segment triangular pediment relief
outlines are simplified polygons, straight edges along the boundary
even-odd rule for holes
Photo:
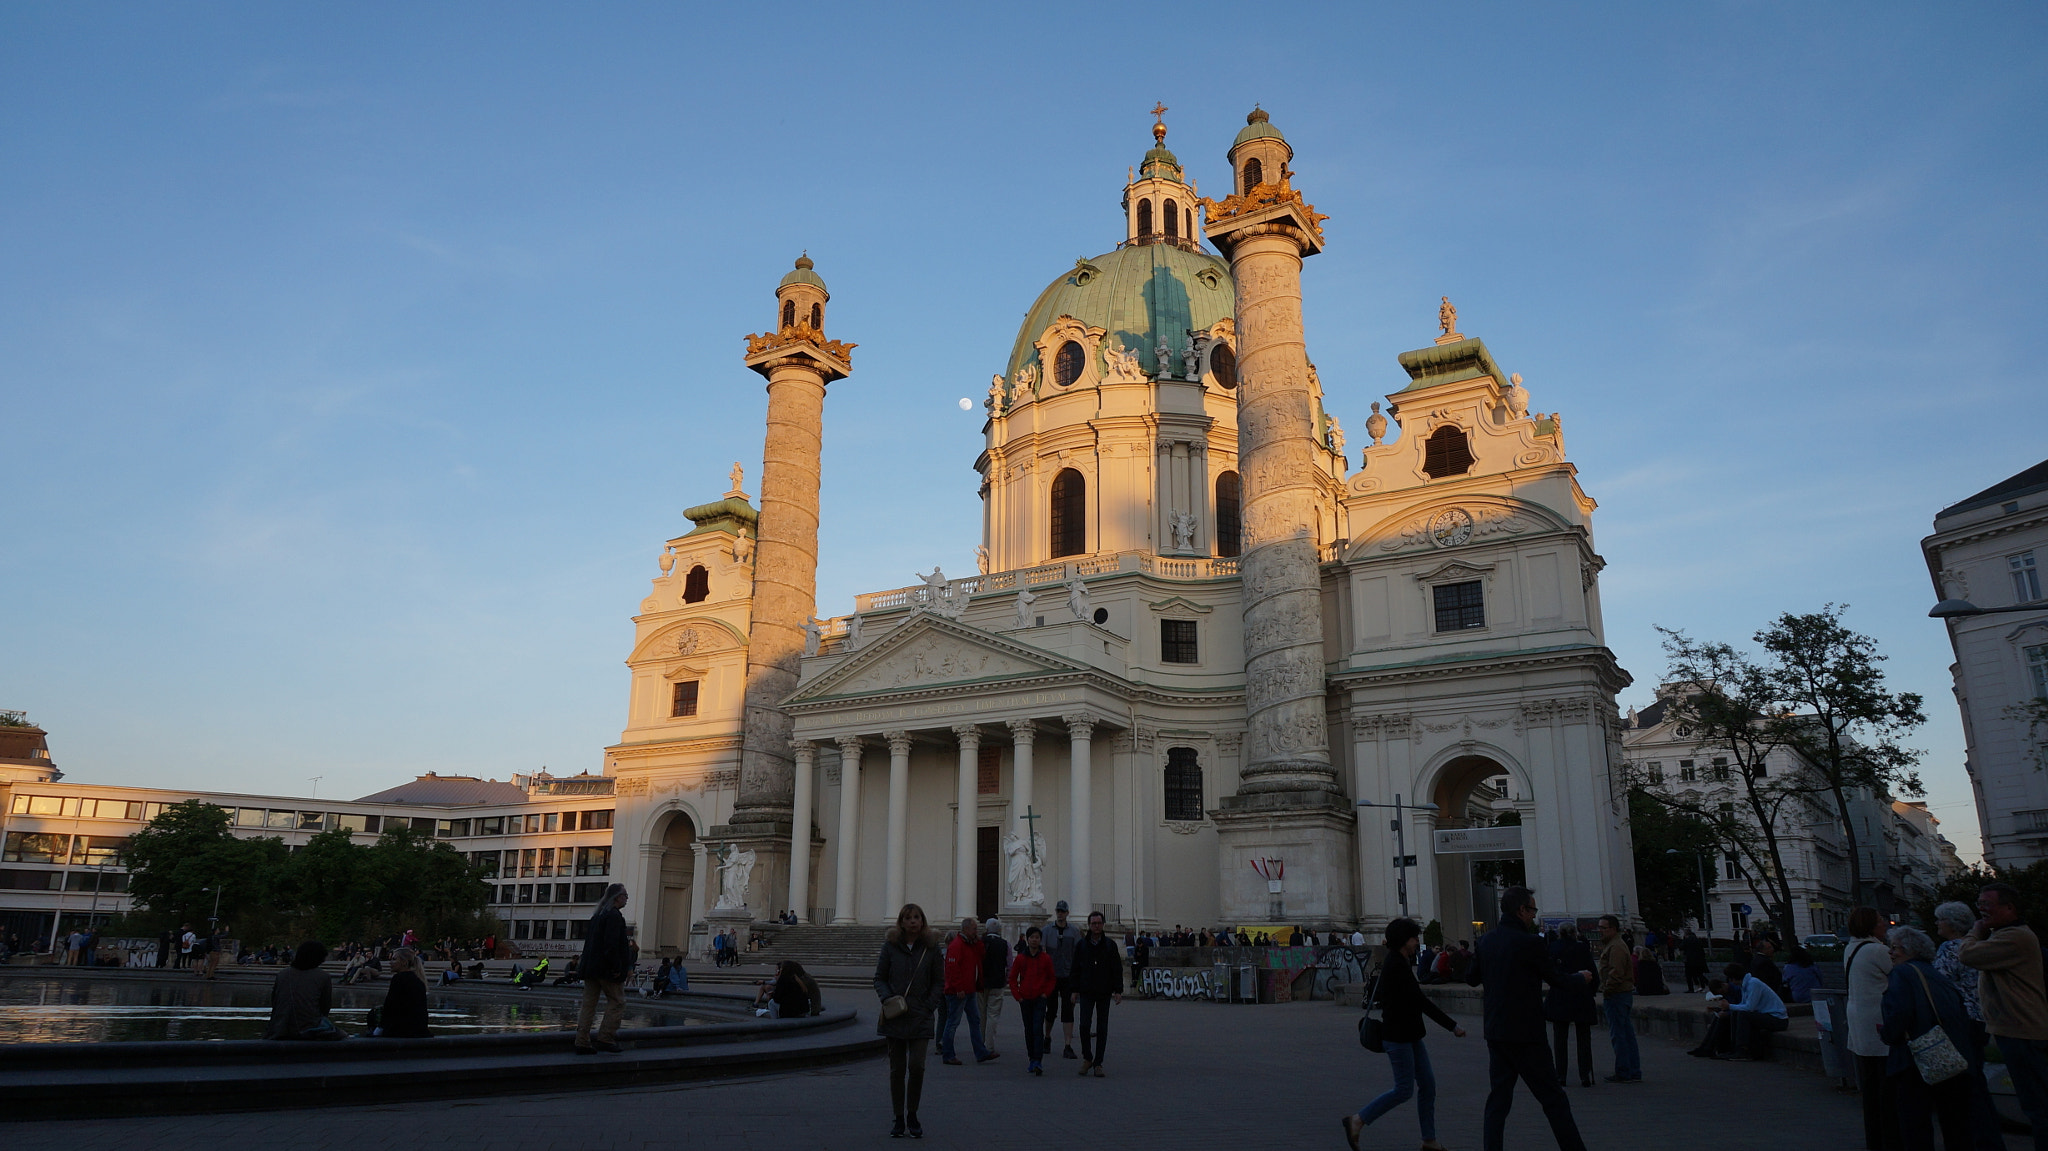
[[[651,660],[698,657],[709,652],[746,645],[746,636],[726,620],[707,616],[684,619],[662,627],[652,633],[635,649],[627,662],[634,663]]]
[[[1461,579],[1479,578],[1492,572],[1496,566],[1492,564],[1479,564],[1460,561],[1451,561],[1415,576],[1418,581],[1430,583]]]
[[[1148,602],[1147,606],[1156,613],[1189,612],[1200,614],[1209,614],[1214,610],[1212,606],[1198,603],[1185,597],[1175,595],[1158,602]]]
[[[1564,529],[1571,525],[1555,512],[1529,501],[1481,493],[1475,493],[1448,500],[1440,499],[1391,515],[1354,537],[1350,548],[1355,559],[1419,548],[1453,549],[1468,544]]]
[[[962,623],[921,614],[804,686],[786,700],[787,704],[852,695],[869,695],[921,690],[937,686],[1037,675],[1085,672],[1091,670],[1057,656]]]

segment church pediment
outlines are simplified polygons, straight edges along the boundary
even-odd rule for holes
[[[1048,653],[971,626],[922,613],[808,684],[804,684],[784,702],[789,705],[832,698],[922,690],[943,685],[955,685],[1041,675],[1087,672],[1087,668]]]

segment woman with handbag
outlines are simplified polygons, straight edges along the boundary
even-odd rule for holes
[[[904,904],[880,951],[873,985],[880,1004],[877,1032],[886,1039],[894,1123],[890,1137],[923,1138],[918,1116],[928,1046],[935,1033],[933,1016],[943,1001],[942,937],[930,928],[920,905]]]
[[[1960,991],[1935,969],[1936,948],[1932,940],[1916,927],[1898,926],[1888,932],[1889,954],[1893,964],[1882,1000],[1880,1034],[1889,1047],[1886,1070],[1888,1088],[1895,1097],[1901,1140],[1906,1151],[1933,1151],[1933,1120],[1939,1120],[1945,1147],[1960,1150],[1973,1147],[1971,1077],[1982,1078],[1981,1056]]]
[[[1846,1045],[1855,1062],[1862,1111],[1866,1151],[1899,1151],[1900,1129],[1893,1094],[1885,1088],[1890,1047],[1878,1034],[1884,997],[1892,964],[1887,947],[1876,939],[1881,918],[1873,907],[1864,906],[1853,909],[1845,925],[1851,938],[1843,959],[1848,994],[1846,1005]]]
[[[1415,957],[1419,949],[1421,928],[1412,920],[1403,918],[1390,921],[1385,930],[1386,954],[1367,998],[1368,1011],[1375,1002],[1383,1014],[1375,1027],[1369,1016],[1361,1025],[1361,1041],[1376,1040],[1389,1058],[1395,1084],[1357,1113],[1344,1116],[1341,1122],[1348,1145],[1355,1151],[1363,1128],[1415,1095],[1424,1151],[1445,1151],[1435,1136],[1435,1081],[1425,1044],[1425,1013],[1460,1039],[1467,1033],[1424,995],[1414,976]]]

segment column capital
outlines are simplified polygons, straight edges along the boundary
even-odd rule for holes
[[[1015,743],[1028,746],[1034,743],[1037,730],[1035,719],[1011,719],[1005,721]]]
[[[896,730],[883,733],[890,746],[892,755],[908,755],[914,740],[910,733],[904,730]]]
[[[979,726],[975,724],[953,724],[950,729],[957,739],[962,748],[978,748],[981,738],[981,734]]]
[[[1091,739],[1093,730],[1097,722],[1095,718],[1085,713],[1074,713],[1062,716],[1062,720],[1067,727],[1071,738],[1075,740],[1086,741]]]
[[[835,742],[843,756],[859,757],[864,748],[864,737],[857,735],[842,735],[835,738]]]
[[[795,760],[798,764],[807,765],[814,763],[817,746],[816,741],[804,740],[794,740],[791,745]]]

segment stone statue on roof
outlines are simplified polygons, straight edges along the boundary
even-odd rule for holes
[[[1020,585],[1016,599],[1015,627],[1022,628],[1034,626],[1035,618],[1031,606],[1037,597]]]
[[[1086,621],[1092,619],[1092,610],[1090,605],[1088,588],[1082,578],[1077,574],[1070,578],[1067,584],[1068,596],[1067,605],[1075,620]]]
[[[1441,299],[1439,314],[1439,323],[1442,334],[1448,336],[1457,334],[1457,309],[1444,295]]]

